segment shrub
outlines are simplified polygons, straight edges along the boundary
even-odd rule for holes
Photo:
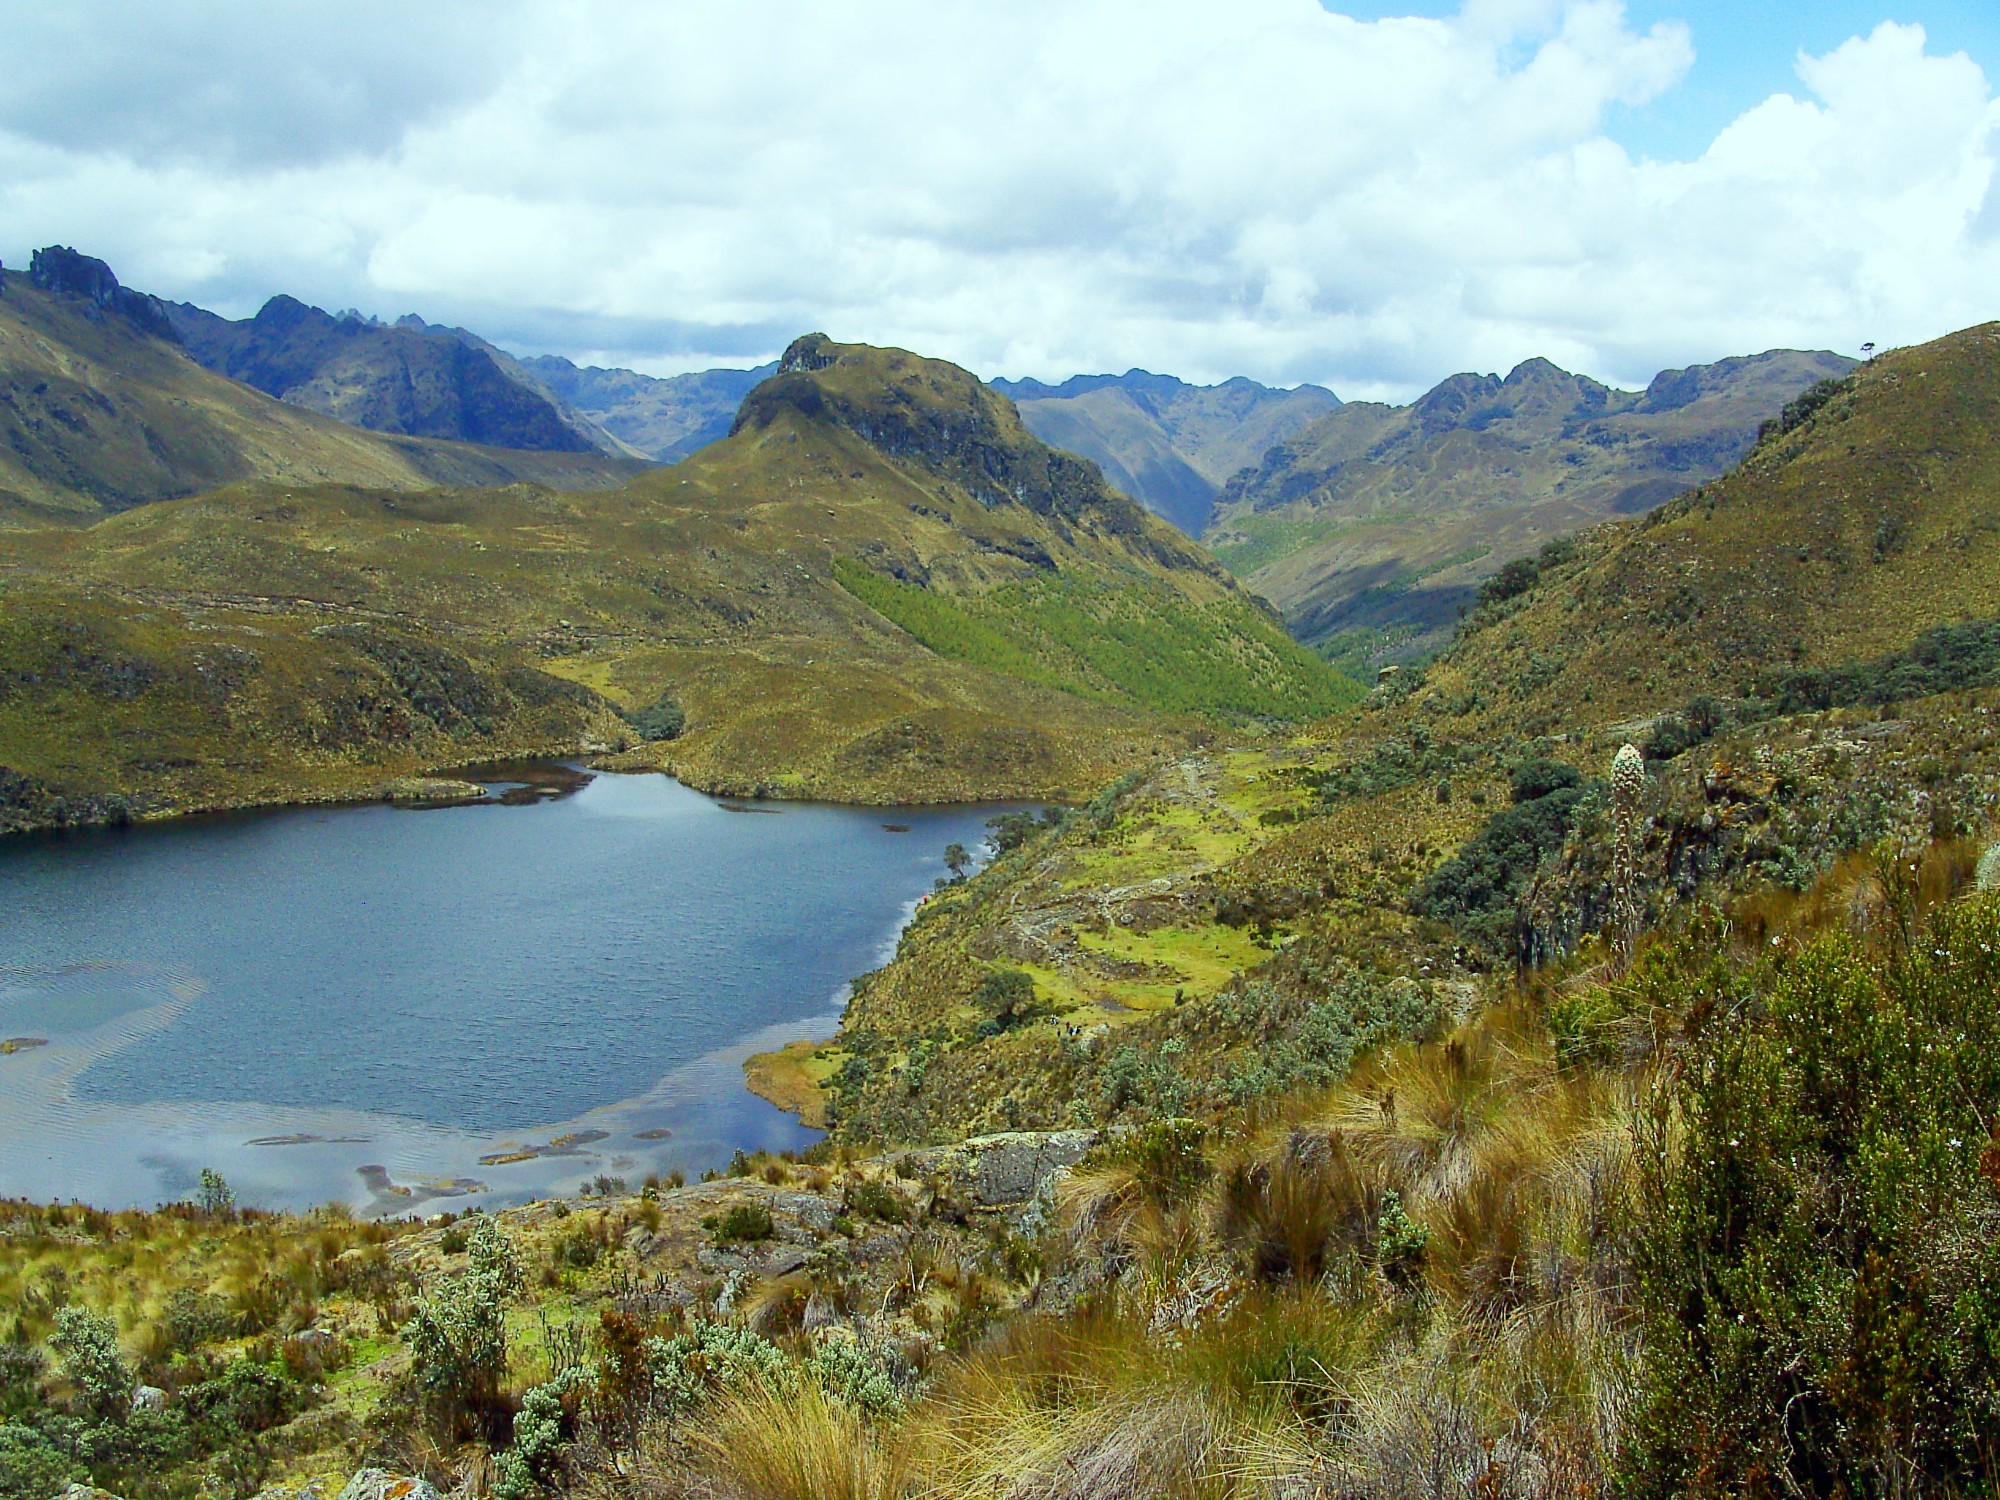
[[[1556,761],[1527,761],[1514,772],[1515,804],[1494,814],[1457,854],[1440,866],[1416,892],[1411,907],[1419,914],[1445,921],[1493,952],[1511,949],[1518,903],[1530,877],[1545,858],[1561,849],[1579,805],[1588,794],[1577,771]]]
[[[549,1381],[531,1387],[523,1397],[520,1411],[513,1417],[512,1442],[498,1459],[498,1478],[493,1491],[498,1500],[525,1500],[532,1495],[555,1490],[567,1437],[565,1401],[595,1376],[588,1366],[572,1366]]]
[[[844,1196],[844,1206],[850,1211],[888,1223],[903,1223],[909,1219],[909,1210],[899,1195],[884,1183],[873,1179],[862,1179],[848,1184]]]
[[[1211,1169],[1204,1151],[1208,1130],[1201,1122],[1183,1117],[1152,1121],[1110,1145],[1104,1152],[1106,1160],[1130,1168],[1143,1195],[1160,1208],[1169,1209],[1192,1198],[1208,1179]]]
[[[219,1296],[193,1288],[182,1287],[172,1292],[166,1301],[162,1322],[170,1344],[175,1351],[191,1352],[206,1344],[227,1339],[237,1331],[238,1320],[226,1302]]]
[[[678,701],[670,694],[664,695],[653,703],[631,714],[628,720],[636,732],[645,740],[651,742],[671,741],[680,737],[686,730],[686,715]]]
[[[129,1409],[134,1382],[134,1373],[119,1348],[115,1325],[107,1318],[77,1305],[58,1309],[49,1343],[61,1362],[63,1372],[76,1387],[84,1406],[100,1420],[121,1420]]]
[[[760,1241],[771,1238],[775,1231],[772,1215],[766,1205],[755,1203],[743,1203],[732,1206],[717,1219],[712,1227],[711,1238],[717,1244]]]
[[[1655,1111],[1641,1156],[1641,1201],[1632,1282],[1645,1320],[1647,1371],[1627,1460],[1632,1495],[1990,1493],[2000,1395],[2000,1147],[1992,1128],[2000,1103],[2000,903],[1981,897],[1914,920],[1911,872],[1883,862],[1887,937],[1874,950],[1843,934],[1775,951],[1728,981],[1728,1004],[1714,1004],[1713,957],[1653,976],[1653,988],[1670,997],[1678,980],[1695,1039]]]
[[[1034,981],[1031,975],[1020,969],[1003,968],[990,971],[983,976],[975,992],[974,1004],[990,1012],[984,1030],[986,1035],[997,1035],[1033,1020],[1046,1012],[1046,1007],[1037,1006]]]
[[[45,1500],[61,1494],[71,1483],[85,1481],[90,1477],[83,1465],[36,1429],[20,1425],[0,1424],[0,1500]]]

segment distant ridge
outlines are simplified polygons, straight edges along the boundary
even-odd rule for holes
[[[300,484],[339,482],[406,491],[438,485],[498,485],[528,480],[562,489],[620,484],[644,465],[585,448],[534,452],[374,433],[278,400],[199,365],[183,346],[166,303],[121,285],[107,264],[62,246],[39,251],[28,274],[0,269],[0,525],[81,519],[254,479]]]
[[[1206,536],[1220,558],[1280,607],[1298,638],[1330,648],[1357,670],[1441,647],[1483,581],[1506,563],[1610,515],[1638,514],[1727,469],[1751,447],[1759,426],[1815,381],[1847,373],[1855,362],[1830,352],[1778,351],[1659,373],[1641,393],[1617,390],[1535,358],[1506,375],[1454,374],[1407,407],[1352,402],[1300,428],[1227,483]]]
[[[749,369],[720,368],[668,377],[652,377],[630,370],[580,366],[561,356],[545,355],[520,360],[520,368],[541,389],[583,415],[635,453],[668,464],[726,436],[739,406],[751,389],[778,370],[775,362]]]
[[[1837,701],[1881,702],[1906,677],[1913,697],[1955,686],[1953,650],[1983,652],[2000,604],[2000,324],[1989,324],[1885,355],[1807,392],[1778,415],[1739,466],[1642,518],[1608,523],[1577,538],[1574,554],[1549,566],[1523,568],[1468,617],[1466,633],[1428,672],[1419,704],[1480,734],[1537,733],[1614,724],[1680,707],[1695,695],[1814,707]],[[1987,626],[1954,643],[1931,633],[1968,624]],[[1895,654],[1914,650],[1925,660],[1899,663]]]
[[[507,356],[460,330],[436,328],[413,316],[389,326],[351,314],[336,316],[286,295],[270,298],[253,318],[233,322],[188,303],[168,308],[174,329],[191,354],[204,366],[288,402],[372,431],[542,452],[628,452],[589,422],[567,411],[512,366]]]
[[[1239,376],[1215,386],[1194,386],[1171,376],[1133,369],[1122,375],[1076,375],[1052,386],[1040,381],[995,379],[988,384],[1017,403],[1024,423],[1042,440],[1098,462],[1109,481],[1190,535],[1199,536],[1206,530],[1215,498],[1232,473],[1258,460],[1269,447],[1340,404],[1338,396],[1316,385],[1277,390]]]

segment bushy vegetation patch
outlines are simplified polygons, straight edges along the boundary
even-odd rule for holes
[[[1420,887],[1412,901],[1414,911],[1446,922],[1490,952],[1512,952],[1520,902],[1532,876],[1544,860],[1561,849],[1580,806],[1593,794],[1573,766],[1536,758],[1518,765],[1513,776],[1513,804],[1494,813],[1482,829]]]
[[[1920,918],[1914,863],[1884,855],[1876,882],[1883,908],[1871,935],[1836,932],[1787,945],[1745,972],[1689,955],[1645,978],[1653,1004],[1671,1006],[1699,1025],[1646,1140],[1634,1282],[1646,1320],[1648,1374],[1633,1447],[1634,1494],[1782,1492],[1823,1494],[1990,1493],[2000,1448],[2000,1050],[2000,907],[1990,899],[1940,905]]]
[[[834,574],[843,587],[936,653],[1081,696],[1212,718],[1301,721],[1334,713],[1360,699],[1360,688],[1286,635],[1281,628],[1242,599],[1228,598],[1201,606],[1163,590],[1129,582],[1117,587],[1078,577],[1039,577],[976,596],[947,596],[885,577],[852,560],[839,560]]]

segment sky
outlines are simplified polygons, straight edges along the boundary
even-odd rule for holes
[[[596,0],[67,0],[10,13],[0,65],[0,261],[19,268],[33,247],[60,242],[106,259],[126,284],[242,317],[280,291],[328,308],[463,324],[511,349],[660,372],[761,362],[806,329],[950,358],[989,378],[1150,368],[1195,380],[1319,381],[1348,398],[1406,399],[1456,370],[1504,371],[1534,355],[1627,387],[1667,368],[1770,348],[1912,344],[2000,314],[2000,7],[1991,0],[1389,0],[717,0],[633,5]]]

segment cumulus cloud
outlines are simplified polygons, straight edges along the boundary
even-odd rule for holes
[[[1352,395],[1404,395],[1457,368],[1503,368],[1534,353],[1625,383],[1663,366],[1783,344],[1845,347],[1920,339],[1988,316],[2000,266],[2000,111],[1972,61],[1928,54],[1921,28],[1887,25],[1799,65],[1799,95],[1770,98],[1729,125],[1697,161],[1634,160],[1604,133],[1610,110],[1668,97],[1694,62],[1685,27],[1633,28],[1616,0],[1470,0],[1456,18],[1353,21],[1310,0],[1033,0],[1008,6],[913,0],[842,6],[783,0],[677,5],[243,5],[213,0],[193,8],[72,4],[13,32],[0,92],[0,213],[8,256],[56,238],[105,256],[132,284],[242,312],[279,289],[329,304],[463,321],[502,342],[660,369],[763,358],[805,327],[942,354],[988,374],[1058,375],[1139,364],[1196,378],[1318,379]]]

